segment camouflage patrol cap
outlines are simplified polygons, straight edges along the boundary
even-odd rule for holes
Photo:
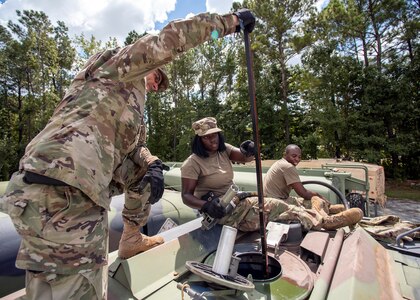
[[[158,92],[160,92],[164,91],[168,88],[169,84],[169,80],[163,67],[159,67],[158,69],[157,67],[158,73],[160,76],[160,82],[158,88]]]
[[[192,128],[198,136],[203,136],[222,131],[221,129],[217,127],[217,122],[215,118],[211,117],[206,117],[197,121],[192,124]]]

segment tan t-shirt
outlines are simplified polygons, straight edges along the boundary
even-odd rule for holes
[[[198,180],[198,182],[194,194],[198,199],[210,191],[214,192],[216,196],[220,197],[220,196],[224,195],[233,183],[233,169],[229,157],[233,147],[232,145],[226,143],[226,151],[219,153],[212,154],[207,158],[202,158],[195,154],[190,155],[183,163],[181,167],[181,177]]]
[[[264,179],[264,184],[263,188],[265,193],[268,197],[280,198],[281,199],[287,199],[292,189],[290,185],[297,182],[301,182],[296,168],[293,164],[289,163],[286,159],[282,158],[273,164],[268,171]]]

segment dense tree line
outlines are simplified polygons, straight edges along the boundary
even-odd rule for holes
[[[234,2],[233,9],[243,5],[253,10],[258,18],[255,30],[251,36],[262,155],[264,159],[278,159],[286,144],[297,143],[303,148],[305,158],[336,157],[384,165],[388,177],[419,179],[420,157],[419,44],[419,28],[420,4],[418,0],[333,0],[319,13],[314,6],[315,0],[248,0],[240,4]],[[17,11],[18,20],[0,28],[0,180],[7,180],[18,167],[18,163],[28,142],[43,128],[72,78],[91,54],[106,48],[119,46],[113,37],[104,43],[93,36],[87,38],[82,35],[70,38],[65,24],[61,21],[54,25],[42,11]],[[216,116],[228,142],[236,146],[246,139],[253,139],[244,48],[241,35],[213,41],[191,50],[166,67],[171,83],[170,88],[162,94],[150,93],[145,106],[149,137],[147,146],[164,161],[183,161],[190,153],[190,143],[193,136],[191,123],[204,116]],[[129,44],[140,36],[134,29],[127,36],[125,44]]]

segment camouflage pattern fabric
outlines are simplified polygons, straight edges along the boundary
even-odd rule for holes
[[[144,146],[139,146],[141,147],[136,147],[135,151],[129,154],[117,168],[114,172],[113,179],[110,184],[110,190],[109,197],[121,194],[139,184],[148,169],[149,164],[150,164],[159,158],[152,155],[148,149]]]
[[[264,217],[266,225],[270,221],[279,221],[286,222],[300,221],[304,229],[308,231],[313,228],[316,229],[321,229],[323,217],[314,210],[305,208],[301,206],[292,205],[288,204],[283,200],[268,197],[264,197]],[[243,231],[254,231],[259,230],[260,225],[259,214],[258,197],[248,197],[238,203],[238,204],[231,214],[226,216],[219,221],[219,224],[231,226]]]
[[[311,208],[310,205],[310,201],[308,205],[308,200],[305,200],[302,198],[291,196],[287,197],[289,198],[283,199],[287,204],[291,205],[300,206],[304,205],[307,208]]]
[[[345,210],[345,206],[342,204],[332,204],[326,200],[322,198],[317,196],[312,196],[311,200],[307,200],[300,197],[289,196],[288,198],[284,200],[288,205],[302,206],[306,209],[310,209],[315,211],[320,214],[324,218],[325,218],[333,214],[337,214]]]
[[[107,282],[102,279],[107,278],[107,265],[94,271],[78,274],[66,276],[62,275],[43,272],[41,273],[27,271],[25,281],[26,281],[27,289],[26,295],[17,299],[27,300],[31,299],[36,300],[40,299],[45,300],[61,299],[78,300],[93,300],[106,299],[107,289]]]
[[[16,266],[23,269],[62,274],[71,274],[89,272],[107,264],[108,227],[107,212],[103,207],[98,206],[79,190],[69,186],[52,186],[36,184],[27,184],[22,181],[23,174],[15,174],[12,178],[5,193],[4,199],[7,207],[7,211],[11,218],[17,231],[22,237],[21,245],[16,260]]]
[[[145,225],[147,222],[149,214],[151,209],[151,205],[148,201],[150,193],[149,189],[147,188],[141,192],[143,193],[138,193],[130,191],[126,191],[125,195],[126,203],[122,211],[122,215],[124,223],[128,223],[132,225],[140,227]],[[127,203],[127,198],[129,198],[131,202]]]
[[[301,206],[294,206],[292,205],[289,210],[281,214],[276,221],[292,222],[297,220],[301,222],[302,226],[305,231],[308,231],[312,229],[318,230],[322,228],[323,221],[323,217],[320,213],[315,210],[311,209],[307,209]]]
[[[108,237],[107,211],[110,207],[110,195],[130,190],[131,183],[136,184],[144,173],[143,163],[149,164],[155,159],[145,147],[146,131],[143,115],[146,90],[145,77],[155,69],[171,61],[178,55],[213,38],[223,37],[236,31],[235,17],[231,14],[223,16],[205,13],[186,20],[170,22],[158,35],[146,35],[126,47],[107,50],[92,56],[71,83],[64,97],[55,110],[47,125],[28,145],[20,162],[19,173],[11,179],[5,195],[6,208],[22,240],[15,266],[24,269],[64,275],[83,274],[97,270],[106,264]],[[128,191],[126,205],[133,206],[123,213],[125,220],[133,217],[133,222],[142,223],[150,208],[146,203],[136,203],[136,196]],[[51,186],[36,184],[29,185],[22,182],[23,171],[29,171],[65,182],[68,186]],[[117,170],[121,167],[130,169],[128,161],[135,163],[138,170],[134,179],[123,178],[130,172]],[[73,282],[75,290],[83,282]],[[68,299],[66,294],[59,299]],[[68,276],[69,283],[74,276]],[[101,280],[107,281],[106,274]]]
[[[148,162],[144,160],[134,160],[140,155],[129,155],[123,162],[121,166],[115,171],[115,175],[111,185],[111,196],[120,194],[124,192],[125,202],[122,213],[123,221],[136,226],[142,226],[146,224],[151,207],[150,203],[148,203],[150,192],[150,185],[148,184],[142,191],[138,192],[133,190],[140,182],[148,169]],[[144,152],[144,147],[139,150]],[[155,157],[151,156],[155,161]]]
[[[80,298],[76,295],[92,299],[90,289],[78,274],[88,274],[102,268],[106,264],[108,237],[107,211],[110,207],[110,195],[126,191],[126,208],[123,213],[124,219],[143,225],[151,206],[141,201],[130,191],[131,187],[139,182],[147,169],[143,166],[156,160],[144,146],[146,139],[146,130],[143,116],[146,90],[145,77],[155,69],[171,61],[178,55],[213,38],[222,37],[236,31],[235,16],[230,14],[223,16],[205,13],[187,20],[170,22],[158,35],[146,35],[129,46],[104,51],[91,57],[70,85],[64,97],[55,110],[47,125],[28,145],[20,162],[19,171],[10,181],[4,198],[6,209],[22,239],[16,263],[17,267],[29,270],[45,272],[46,276],[59,274],[59,286],[70,286],[76,290],[81,288],[86,297],[68,290],[56,299]],[[70,186],[27,185],[22,180],[24,171],[29,171],[65,182]],[[107,283],[107,274],[98,274],[100,282]],[[30,295],[36,287],[29,284],[26,289]],[[104,298],[102,291],[96,289],[97,298]]]
[[[366,231],[376,239],[384,242],[391,243],[395,243],[397,236],[402,233],[409,231],[418,227],[420,227],[420,224],[418,224],[406,221],[402,221],[398,216],[390,215],[376,217],[368,220],[362,220],[359,222],[359,226],[363,227]],[[404,237],[403,240],[411,242],[414,239],[420,239],[420,232],[418,231]]]
[[[127,156],[139,145],[144,144],[146,138],[144,121],[145,81],[144,77],[157,68],[173,60],[177,55],[203,43],[212,38],[222,37],[236,31],[235,18],[232,14],[223,16],[207,13],[194,16],[190,19],[172,22],[165,26],[158,35],[146,35],[129,46],[104,51],[91,57],[70,85],[66,94],[54,112],[46,127],[29,143],[20,164],[20,169],[30,171],[62,181],[81,190],[96,203],[109,210],[109,185],[114,176],[114,172]]]

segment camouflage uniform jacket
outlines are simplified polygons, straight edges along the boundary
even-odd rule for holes
[[[173,60],[178,54],[216,37],[222,37],[235,31],[235,17],[231,15],[221,15],[204,13],[187,20],[174,21],[165,26],[158,35],[148,35],[144,36],[131,45],[102,52],[91,57],[80,73],[76,75],[65,96],[54,112],[46,127],[29,143],[20,164],[20,170],[27,170],[60,180],[81,190],[100,206],[109,209],[109,186],[115,175],[115,171],[129,155],[135,161],[153,160],[157,158],[150,158],[150,152],[138,147],[144,143],[146,136],[143,117],[145,96],[145,76],[156,68]]]

